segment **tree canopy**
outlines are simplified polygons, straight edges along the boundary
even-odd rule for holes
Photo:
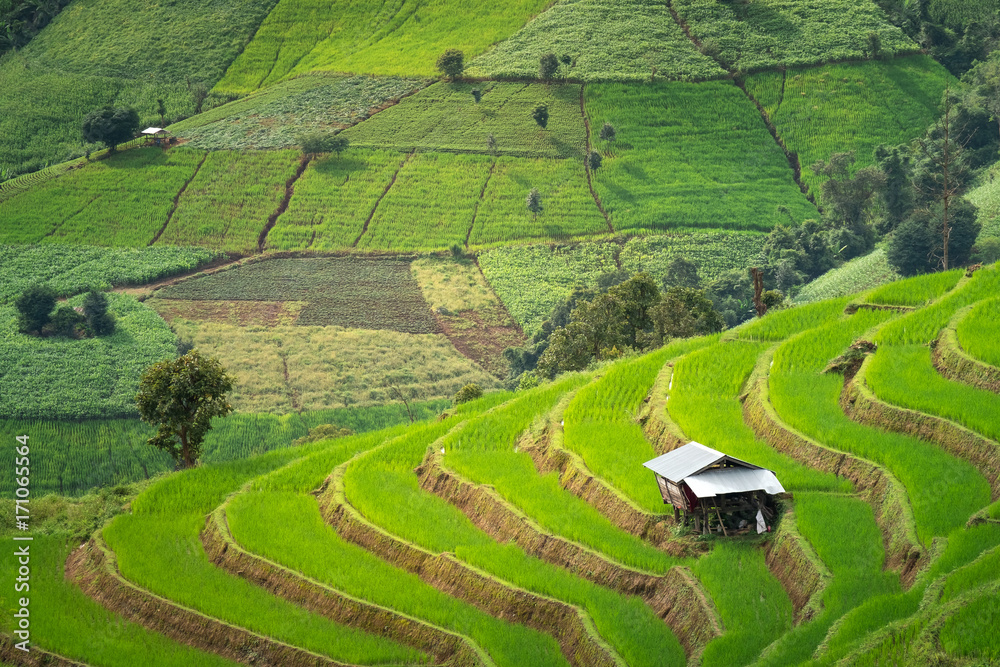
[[[436,66],[443,76],[454,79],[460,76],[464,70],[464,55],[463,51],[456,49],[447,49],[437,60]]]
[[[201,356],[196,349],[183,356],[154,364],[142,376],[136,402],[142,420],[157,427],[157,434],[148,440],[149,444],[170,453],[179,467],[185,468],[194,466],[200,455],[204,436],[211,428],[211,418],[225,416],[233,411],[225,395],[232,390],[234,381],[218,360]]]
[[[90,113],[85,117],[82,126],[82,133],[85,141],[103,143],[113,152],[118,145],[132,139],[139,130],[140,120],[136,111],[131,108],[118,108],[107,106]]]

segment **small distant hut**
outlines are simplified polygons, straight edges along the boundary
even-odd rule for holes
[[[152,143],[158,146],[165,145],[168,141],[171,133],[162,128],[154,127],[148,127],[139,134],[148,138],[148,143]]]
[[[689,525],[692,521],[696,531],[706,534],[714,530],[727,535],[738,532],[748,532],[756,522],[757,533],[768,530],[776,515],[774,496],[786,492],[773,472],[692,441],[681,447],[642,464],[654,472],[664,503],[672,505],[676,521]]]

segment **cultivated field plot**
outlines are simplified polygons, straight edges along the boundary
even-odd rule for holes
[[[850,294],[866,291],[899,280],[902,276],[889,264],[885,251],[878,248],[867,255],[853,259],[841,266],[824,274],[809,283],[794,296],[793,301],[797,304],[804,304],[826,299],[838,298]]]
[[[965,317],[960,320],[956,328],[959,342],[962,348],[972,356],[988,364],[1000,367],[1000,342],[997,338],[996,331],[997,324],[1000,320],[1000,299],[989,299],[976,304]]]
[[[966,198],[978,207],[977,218],[982,227],[978,239],[995,238],[1000,240],[1000,179],[997,179],[997,168],[994,164],[989,170],[982,183],[967,192]]]
[[[568,246],[537,245],[520,247],[501,247],[479,256],[479,263],[484,275],[508,310],[529,337],[535,334],[557,304],[568,297],[575,286],[596,288],[597,278],[601,275],[615,271],[614,244],[593,243]]]
[[[490,246],[525,239],[566,239],[609,232],[606,221],[597,207],[587,185],[585,166],[581,160],[567,160],[500,158],[495,163],[478,207],[468,240],[468,246]],[[525,203],[527,195],[533,188],[537,188],[541,196],[543,211],[536,216],[527,210]]]
[[[156,243],[160,245],[203,245],[234,253],[251,254],[257,251],[259,238],[271,214],[276,212],[285,194],[285,183],[292,179],[300,162],[299,152],[287,150],[252,152],[221,151],[209,153],[178,200],[177,207]]]
[[[556,76],[588,81],[665,79],[684,80],[718,78],[725,73],[712,59],[698,51],[671,15],[667,5],[649,0],[567,0],[554,4],[515,34],[475,60],[468,70],[469,75],[496,78],[531,78],[539,76],[539,60],[542,55],[552,53],[571,58],[571,64],[561,64]]]
[[[218,358],[237,379],[231,401],[236,409],[247,412],[266,412],[281,414],[296,411],[355,406],[372,406],[399,399],[398,392],[409,401],[424,401],[449,398],[466,384],[476,383],[485,388],[498,388],[498,382],[456,350],[445,336],[438,334],[408,334],[386,330],[374,331],[328,326],[281,325],[270,327],[243,327],[227,324],[175,319],[172,324],[180,339],[191,342],[204,354]]]
[[[153,297],[145,300],[144,303],[155,310],[161,317],[169,323],[176,319],[225,323],[237,326],[270,326],[294,324],[301,311],[308,303],[303,301],[244,301],[165,299]]]
[[[129,296],[109,294],[109,311],[116,317],[116,331],[109,336],[81,339],[54,337],[41,338],[19,333],[16,310],[10,306],[0,306],[0,365],[4,370],[0,375],[0,390],[4,397],[0,414],[1,418],[74,419],[135,415],[134,399],[141,374],[149,365],[176,355],[176,337],[154,312]],[[83,297],[79,296],[67,301],[70,306],[81,306]]]
[[[130,249],[122,248],[108,248],[74,245],[41,244],[28,246],[0,246],[0,302],[10,302],[29,286],[38,283],[50,286],[61,296],[70,296],[92,289],[105,290],[113,286],[140,285],[183,272],[193,270],[217,258],[217,254],[207,249],[166,247]]]
[[[824,179],[813,174],[809,167],[818,160],[828,160],[832,153],[854,150],[856,159],[854,169],[873,164],[873,151],[879,144],[896,145],[920,136],[936,117],[946,85],[954,81],[944,68],[928,56],[918,55],[887,61],[829,65],[817,68],[790,69],[786,72],[763,73],[749,77],[746,82],[747,90],[763,105],[789,150],[799,153],[801,177],[819,196],[819,185]]]
[[[697,228],[768,231],[776,224],[796,223],[819,215],[798,189],[785,156],[769,134],[752,102],[731,82],[706,82],[698,84],[682,83],[588,85],[585,90],[586,108],[591,128],[599,128],[608,121],[618,130],[615,142],[591,141],[605,156],[602,167],[594,173],[595,189],[616,230],[664,231]]]
[[[356,244],[362,250],[390,250],[394,251],[443,250],[455,244],[463,245],[469,235],[479,200],[490,174],[492,159],[484,156],[441,153],[415,153],[400,169],[393,184],[375,210],[370,222]]]
[[[622,268],[630,274],[644,271],[661,281],[666,275],[669,264],[674,258],[681,257],[695,264],[698,269],[698,275],[703,284],[711,281],[727,271],[746,268],[761,260],[766,236],[759,233],[673,233],[630,238],[622,247],[619,257]]]
[[[34,40],[15,54],[9,52],[0,62],[0,163],[0,170],[42,166],[82,155],[86,148],[79,134],[83,116],[102,105],[133,106],[145,125],[161,125],[156,99],[164,99],[168,119],[195,112],[189,86],[200,83],[210,86],[218,79],[274,4],[273,0],[221,0],[211,3],[183,0],[167,5],[137,7],[129,0],[83,0],[66,7]],[[164,39],[165,26],[169,26],[169,39]]]
[[[672,5],[693,35],[729,69],[744,72],[779,66],[792,66],[871,57],[868,34],[877,33],[880,43],[879,53],[885,56],[918,52],[918,46],[899,29],[891,24],[883,11],[871,0],[766,0],[749,3],[720,3],[713,0],[674,0]]]
[[[253,262],[207,276],[189,280],[166,288],[155,293],[159,299],[185,299],[201,301],[287,301],[306,302],[296,322],[302,325],[332,325],[370,329],[391,329],[408,333],[428,333],[437,331],[437,326],[416,282],[412,278],[408,261],[343,258],[306,258],[302,259],[275,259]]]
[[[266,249],[287,250],[291,249],[338,250],[351,248],[363,233],[366,223],[407,157],[395,152],[366,150],[353,148],[341,156],[334,156],[311,162],[296,183],[287,210],[278,217],[275,227],[269,233],[266,240]]]
[[[0,243],[73,243],[104,246],[146,246],[164,226],[174,205],[174,198],[193,175],[204,156],[201,152],[179,148],[165,152],[157,148],[145,148],[126,151],[73,171],[0,203]]]
[[[216,87],[216,91],[226,94],[245,94],[279,81],[291,75],[317,71],[348,72],[358,74],[413,76],[436,76],[435,61],[448,48],[463,50],[467,61],[515,32],[546,6],[545,0],[489,0],[485,2],[468,0],[435,0],[426,4],[413,0],[394,0],[389,3],[373,0],[354,0],[334,6],[317,0],[280,0]]]
[[[214,150],[234,150],[282,148],[297,145],[300,134],[339,129],[363,120],[384,105],[390,104],[424,84],[423,80],[392,77],[382,78],[359,76],[314,75],[301,77],[280,83],[238,100],[220,106],[170,126],[170,132],[189,140],[189,146]]]
[[[528,84],[485,81],[481,83],[437,83],[343,132],[355,146],[390,148],[404,151],[425,150],[484,153],[533,157],[582,157],[587,142],[580,104],[580,86],[568,84]],[[548,106],[549,116],[547,127],[543,129],[532,119],[532,111],[540,104]],[[481,101],[477,104],[472,94],[473,88],[481,91]],[[491,134],[497,145],[491,151],[487,142]]]

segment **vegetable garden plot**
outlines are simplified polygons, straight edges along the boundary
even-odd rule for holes
[[[327,132],[354,124],[366,118],[381,106],[390,104],[424,84],[422,79],[356,77],[317,75],[304,76],[277,84],[252,95],[209,110],[170,126],[172,133],[189,140],[190,146],[214,150],[284,148],[298,145],[300,135],[311,132]]]
[[[222,151],[209,153],[178,201],[177,208],[157,242],[158,245],[204,245],[228,251],[249,254],[257,250],[259,237],[267,222],[268,216],[275,212],[285,195],[285,185],[295,174],[300,161],[298,152],[290,151],[238,152]]]
[[[869,34],[878,35],[880,56],[917,52],[919,47],[897,27],[891,24],[883,11],[872,0],[767,0],[744,4],[719,3],[712,0],[675,0],[672,5],[695,37],[718,54],[718,58],[731,70],[746,72],[779,66],[805,65],[840,60],[870,57]]]
[[[396,149],[401,151],[428,150],[455,152],[491,153],[527,157],[567,157],[582,158],[586,144],[586,133],[580,107],[580,86],[568,84],[530,84],[483,81],[475,83],[438,82],[343,132],[353,145]],[[531,115],[539,104],[548,106],[549,117],[547,127],[541,128]],[[474,89],[480,90],[481,100],[477,103],[472,93]],[[495,148],[491,149],[487,142],[491,134],[495,140]]]
[[[585,168],[581,160],[499,158],[494,166],[478,209],[468,242],[470,246],[495,245],[522,239],[550,238],[554,239],[578,237],[608,232],[606,221],[598,209],[587,185]],[[534,188],[538,188],[542,199],[543,211],[536,216],[526,209],[526,195]]]
[[[373,406],[404,398],[417,401],[448,399],[468,383],[475,383],[488,390],[499,387],[498,381],[456,350],[447,338],[439,334],[412,334],[389,331],[354,330],[336,327],[282,325],[270,327],[249,327],[175,320],[173,324],[181,339],[192,342],[203,353],[218,358],[236,379],[231,401],[237,409],[256,412],[286,413],[306,409],[323,409],[341,406]]]
[[[352,148],[347,154],[310,162],[304,173],[297,181],[287,210],[279,216],[266,241],[267,248],[280,250],[304,248],[315,250],[330,250],[349,249],[362,233],[366,222],[406,157],[394,152],[359,149]]]
[[[467,61],[515,32],[546,6],[545,0],[433,0],[429,2],[397,0],[387,3],[375,0],[352,0],[335,6],[316,0],[280,0],[216,87],[216,91],[225,94],[245,94],[294,75],[315,71],[347,72],[361,74],[414,76],[437,76],[435,66],[436,58],[448,48],[463,50]]]
[[[77,545],[67,534],[41,535],[35,534],[31,543],[31,574],[30,589],[31,611],[45,610],[30,617],[31,648],[40,647],[69,658],[107,667],[133,667],[139,664],[155,667],[236,667],[236,663],[180,643],[125,619],[89,598],[75,585],[65,579],[64,566],[67,557]],[[12,618],[17,608],[14,577],[19,568],[13,549],[8,549],[3,556],[4,594],[0,594],[0,606]]]
[[[0,167],[21,170],[82,156],[88,148],[96,150],[97,144],[84,144],[79,132],[84,115],[104,105],[135,107],[144,126],[161,126],[156,100],[164,99],[167,119],[194,114],[190,85],[201,82],[210,87],[218,79],[274,4],[274,0],[223,0],[207,3],[196,0],[179,0],[174,3],[138,6],[130,0],[84,1],[65,7],[57,17],[23,49],[5,55],[0,67]],[[169,26],[169,40],[164,37],[164,26]]]
[[[993,366],[1000,366],[1000,341],[997,336],[997,324],[1000,320],[1000,299],[985,300],[974,306],[968,314],[958,322],[956,329],[959,342],[962,348],[971,356]]]
[[[3,398],[0,417],[26,419],[76,419],[132,416],[137,414],[134,402],[141,374],[150,365],[176,355],[176,337],[154,311],[129,296],[108,294],[109,310],[116,319],[115,332],[107,336],[79,339],[54,336],[44,338],[20,333],[15,309],[10,306],[0,306],[0,392]],[[67,303],[71,306],[81,306],[84,296],[76,296]]]
[[[819,215],[795,184],[787,159],[768,132],[752,102],[731,82],[707,82],[703,83],[617,84],[593,84],[585,88],[586,109],[591,128],[599,128],[608,121],[618,130],[615,142],[591,138],[595,148],[605,155],[602,166],[593,175],[595,190],[617,231],[645,230],[654,231],[713,228],[717,229],[769,231],[776,224],[794,224]]]
[[[102,534],[117,557],[119,569],[124,577],[135,584],[167,599],[232,624],[350,664],[410,663],[423,661],[423,655],[391,641],[332,622],[273,595],[243,579],[220,570],[209,562],[199,538],[207,514],[245,482],[310,452],[309,447],[278,451],[252,460],[195,469],[154,484],[132,502],[132,513],[119,515],[103,529]],[[357,451],[372,446],[383,436],[357,435],[351,442]]]
[[[722,77],[725,73],[712,59],[698,51],[673,18],[666,4],[649,0],[570,0],[553,4],[515,34],[472,62],[468,71],[470,75],[494,78],[529,78],[539,76],[539,58],[547,52],[569,57],[570,63],[561,64],[555,76],[587,81],[643,80],[658,76],[667,79],[695,80]]]
[[[601,637],[632,667],[679,667],[686,662],[681,645],[665,623],[640,598],[623,596],[571,574],[563,569],[527,555],[515,544],[500,545],[477,527],[457,508],[446,501],[421,489],[413,469],[420,464],[431,441],[416,434],[359,457],[347,467],[344,478],[346,499],[370,521],[389,532],[435,553],[451,552],[461,561],[469,564],[504,582],[581,607],[590,618]]]
[[[393,185],[377,207],[366,232],[360,236],[357,246],[361,250],[425,251],[446,249],[455,244],[462,245],[468,235],[477,203],[490,172],[491,159],[481,156],[438,153],[417,153],[401,168]]]
[[[306,325],[329,325],[373,329],[391,329],[411,333],[429,333],[437,330],[437,325],[410,271],[409,262],[396,259],[378,259],[331,258],[272,259],[249,263],[204,277],[188,280],[156,292],[158,298],[167,299],[275,301],[300,301],[307,302],[296,323]]]
[[[675,257],[682,257],[696,265],[702,284],[708,283],[731,269],[743,269],[761,261],[766,235],[752,232],[724,232],[720,233],[697,232],[693,233],[672,233],[635,237],[628,240],[622,248],[620,256],[622,268],[631,274],[644,271],[661,280],[666,276],[669,264]]]
[[[61,296],[70,296],[92,289],[105,290],[113,286],[139,285],[195,269],[217,258],[218,254],[206,249],[196,248],[107,248],[73,245],[40,244],[29,246],[0,246],[0,302],[12,302],[24,289],[33,284],[40,283],[50,286]]]
[[[858,337],[874,326],[895,316],[889,312],[860,310],[848,319],[817,328],[792,338],[777,350],[770,376],[770,393],[775,409],[786,423],[827,446],[861,456],[884,466],[899,479],[905,488],[914,517],[919,538],[927,544],[935,536],[945,535],[968,520],[971,514],[989,503],[989,484],[968,462],[950,455],[931,443],[859,424],[849,419],[842,411],[839,402],[844,380],[841,375],[820,373],[830,360],[840,354]],[[801,401],[802,396],[811,396],[811,401]]]
[[[787,147],[798,154],[801,167],[801,178],[819,198],[823,177],[817,177],[809,167],[819,160],[828,160],[831,154],[851,150],[855,152],[855,169],[873,164],[873,151],[879,144],[894,145],[907,142],[923,134],[928,125],[937,118],[939,105],[946,85],[956,83],[943,67],[928,56],[918,55],[884,61],[829,65],[816,68],[791,69],[784,73],[766,73],[750,76],[746,81],[747,90],[763,105]]]
[[[143,148],[123,152],[69,173],[0,203],[0,243],[71,243],[106,246],[146,246],[165,224],[175,196],[193,175],[204,153],[180,148],[165,152],[157,148]]]

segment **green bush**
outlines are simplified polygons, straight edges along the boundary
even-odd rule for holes
[[[18,312],[18,324],[22,333],[39,333],[49,322],[52,311],[55,305],[57,296],[55,291],[51,287],[40,285],[35,285],[26,289],[15,301],[15,306]]]
[[[461,388],[453,398],[453,404],[457,406],[457,405],[481,398],[483,394],[483,390],[478,384],[470,383]]]

